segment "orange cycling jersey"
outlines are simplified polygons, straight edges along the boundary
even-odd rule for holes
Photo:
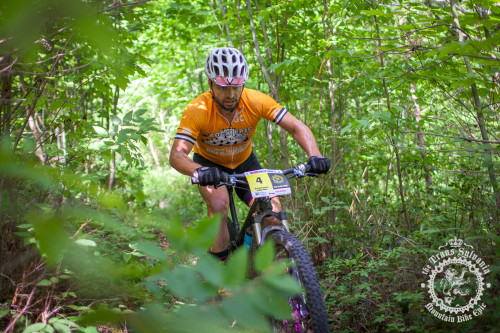
[[[250,155],[252,151],[252,138],[255,132],[258,122],[262,118],[279,123],[288,111],[266,94],[250,89],[244,88],[239,102],[235,110],[235,114],[231,123],[219,113],[210,92],[205,92],[193,100],[184,111],[176,134],[174,138],[188,141],[194,145],[194,152],[215,163],[233,169],[245,161]]]

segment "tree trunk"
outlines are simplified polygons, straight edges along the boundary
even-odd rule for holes
[[[331,126],[334,133],[332,133],[331,146],[332,150],[331,155],[331,161],[333,166],[331,170],[330,181],[331,179],[331,185],[335,196],[336,182],[335,168],[337,157],[336,155],[337,147],[335,132],[337,129],[336,115],[335,94],[335,87],[334,83],[335,75],[335,60],[333,56],[326,60],[327,71],[329,79],[328,82],[328,89],[330,102],[331,112],[332,110],[331,119]],[[324,0],[324,11],[322,20],[325,38],[325,41],[328,41],[333,32],[330,13],[329,14],[328,2]],[[335,225],[336,214],[336,210],[334,210],[331,215],[331,219],[330,221],[331,225]],[[326,23],[326,17],[328,20]]]
[[[273,62],[272,55],[270,47],[270,45],[266,30],[265,20],[261,20],[260,22],[263,36],[265,45],[266,45],[266,54],[268,58],[269,63],[272,64]],[[277,83],[277,79],[276,74],[273,70],[272,75],[273,73],[273,81]],[[257,10],[257,14],[259,11],[258,2],[259,1],[255,0],[255,5]]]
[[[414,83],[410,83],[410,89],[411,97],[414,103],[414,115],[417,122],[416,128],[418,132],[417,137],[418,145],[422,150],[421,156],[424,160],[427,155],[425,148],[425,142],[423,132],[418,123],[420,122],[421,118],[421,111],[420,106],[417,100],[417,96],[415,95],[416,91],[416,87]],[[426,167],[425,180],[427,188],[427,191],[430,195],[432,192],[432,177],[426,165],[425,169]]]
[[[402,176],[401,167],[400,155],[396,140],[395,139],[394,130],[391,126],[391,141],[396,157],[396,163],[398,179],[399,191],[402,207],[404,222],[407,228],[408,232],[412,229],[407,215],[407,211],[404,193]],[[383,85],[385,93],[387,109],[390,111],[391,110],[390,95],[388,91],[386,79],[383,77]],[[382,46],[379,27],[377,16],[374,16],[376,28],[378,47]],[[381,53],[379,57],[382,70],[385,68],[383,55]],[[372,3],[372,9],[375,9],[373,2]]]
[[[253,13],[251,5],[250,0],[246,0],[247,9],[249,14],[249,18],[255,49],[256,55],[263,75],[268,85],[270,92],[271,96],[278,102],[280,102],[279,94],[278,89],[279,91],[279,79],[277,80],[278,82],[273,82],[265,66],[261,55],[259,43],[257,38],[255,25],[253,19]],[[290,168],[290,160],[288,148],[287,143],[286,132],[279,127],[278,126],[278,131],[280,146],[280,152],[282,163],[284,168]]]
[[[227,37],[228,35],[228,40],[230,44],[231,47],[234,47],[229,27],[227,23],[228,22],[225,22],[223,23],[226,29]],[[225,20],[226,13],[225,4],[221,3],[221,0],[218,0],[218,6],[222,15],[223,20]]]
[[[150,151],[154,161],[155,165],[158,167],[160,166],[160,162],[158,156],[156,148],[153,143],[153,141],[151,137],[148,138],[148,143]]]
[[[2,139],[10,137],[10,123],[11,113],[12,105],[11,107],[12,89],[12,78],[10,69],[8,69],[11,60],[10,56],[5,56],[3,62],[0,62],[0,78],[1,82],[0,105],[0,143],[5,144]],[[0,174],[0,227],[3,222],[3,218],[4,214],[1,213],[2,207],[4,187],[5,182],[3,174]]]
[[[110,173],[108,187],[108,191],[111,192],[113,188],[116,170],[116,152],[112,150],[112,154],[110,162]],[[115,93],[113,103],[112,115],[116,115],[117,113],[117,106],[119,98],[119,87],[117,84],[115,87]],[[108,111],[108,133],[112,122]]]
[[[274,166],[273,152],[273,146],[272,142],[273,142],[272,136],[272,132],[273,128],[271,123],[270,122],[266,122],[265,127],[267,140],[268,142],[268,166],[271,170],[272,169],[276,166]]]
[[[11,65],[11,60],[10,56],[5,56],[0,64],[0,78],[2,85],[1,84],[0,105],[0,137],[7,137],[10,133],[10,123],[12,104],[11,106],[12,90],[12,78],[11,71],[9,68]]]
[[[497,207],[500,207],[500,195],[494,165],[492,160],[493,148],[488,142],[485,149],[484,148],[487,168]],[[482,139],[487,142],[489,141],[488,135],[485,123],[485,118],[478,93],[476,83],[471,83],[471,89],[473,97],[473,103]],[[463,33],[460,27],[460,23],[456,11],[454,0],[450,0],[451,12],[455,23],[459,41],[462,42],[464,39]],[[473,73],[473,71],[468,57],[464,55],[463,57],[466,67],[468,73]]]
[[[41,165],[45,164],[45,158],[42,147],[42,132],[37,124],[38,114],[36,107],[38,100],[43,93],[46,82],[37,81],[34,85],[38,85],[38,90],[35,94],[31,103],[24,106],[25,110],[26,117],[24,123],[21,128],[19,132],[15,143],[14,142],[13,151],[15,151],[23,133],[27,125],[28,125],[35,139],[35,155],[39,158]],[[20,85],[23,92],[26,96],[28,94],[28,90],[25,83],[23,78],[21,76],[20,81]]]
[[[169,141],[170,139],[168,135],[167,136],[167,132],[165,120],[165,114],[168,114],[168,110],[167,109],[164,113],[161,109],[161,102],[160,97],[158,97],[157,102],[157,110],[159,122],[164,136],[164,142],[166,147],[170,146]]]

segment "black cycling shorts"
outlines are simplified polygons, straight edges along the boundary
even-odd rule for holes
[[[231,169],[215,163],[207,159],[196,153],[194,153],[193,157],[193,161],[203,166],[216,167],[220,170],[229,174],[240,174],[249,171],[257,170],[262,168],[257,158],[253,152],[244,162],[234,169]],[[249,205],[252,199],[251,193],[249,188],[247,184],[238,184],[235,188],[235,192],[242,201],[248,205]]]

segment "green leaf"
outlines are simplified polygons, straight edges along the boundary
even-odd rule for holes
[[[130,125],[128,124],[131,122],[133,115],[134,111],[133,110],[128,112],[126,112],[128,113],[124,116],[122,121],[124,126]]]
[[[381,10],[361,10],[361,12],[367,15],[374,15],[374,16],[378,15],[382,15],[382,17],[386,13]]]
[[[69,244],[69,239],[62,225],[61,217],[47,214],[49,216],[32,213],[30,217],[34,227],[35,237],[39,245],[41,252],[47,256],[47,259],[50,264],[56,264],[61,260]]]
[[[143,108],[136,110],[133,115],[133,119],[136,121],[142,120],[141,117],[143,115],[147,112],[147,109]]]
[[[231,286],[238,286],[246,280],[248,264],[249,256],[248,251],[245,247],[240,247],[230,255],[226,261],[226,269],[224,273],[224,281],[226,285]]]
[[[155,244],[151,242],[143,241],[142,241],[130,244],[130,247],[145,254],[150,257],[150,258],[160,260],[158,261],[163,261],[167,260],[167,256],[161,248]]]
[[[101,305],[98,309],[90,311],[85,314],[80,318],[79,323],[86,326],[90,324],[103,323],[121,323],[123,320],[123,316],[120,312],[113,309],[108,309],[105,305]]]
[[[384,120],[388,122],[393,123],[392,118],[392,113],[388,111],[382,111],[380,114],[380,119]]]
[[[489,239],[500,245],[500,236],[491,233],[487,233],[487,234],[479,236],[473,236],[467,237],[463,240],[465,241],[469,241],[481,239]]]
[[[319,243],[327,243],[330,242],[326,239],[322,237],[310,237],[309,240],[318,242]]]
[[[119,144],[120,144],[128,140],[129,136],[127,134],[124,130],[121,130],[118,134],[116,143]]]
[[[128,263],[132,256],[130,253],[125,253],[122,256],[124,261],[126,262],[124,263]]]
[[[187,240],[192,248],[207,248],[211,246],[218,232],[220,223],[220,218],[219,214],[214,216],[205,218],[199,222],[196,227],[187,227],[186,232]]]
[[[56,322],[51,325],[56,329],[57,332],[62,333],[71,333],[71,329],[67,326],[61,323],[57,322]]]
[[[138,189],[136,189],[134,193],[134,196],[139,204],[142,205],[144,202],[146,198],[146,196],[142,190]]]
[[[95,125],[93,127],[95,131],[99,136],[104,137],[108,137],[109,135],[106,129],[103,128],[99,126]]]
[[[176,219],[172,219],[166,226],[165,232],[173,247],[174,247],[179,251],[184,251],[188,250],[187,240],[186,239],[184,227],[181,221]]]
[[[285,295],[291,296],[297,294],[302,291],[300,286],[296,279],[288,275],[282,276],[270,275],[272,276],[265,276],[263,280],[265,284],[266,284],[278,290],[284,291]]]
[[[352,125],[350,124],[346,125],[348,126],[343,127],[340,133],[340,135],[342,135],[351,130],[352,129]]]
[[[253,305],[275,318],[283,320],[290,318],[292,315],[292,313],[287,297],[266,286],[260,286],[249,295],[250,301]],[[263,297],[264,294],[268,297]]]
[[[24,329],[23,333],[33,333],[42,331],[47,325],[43,323],[37,323],[30,325]]]
[[[48,325],[46,327],[41,330],[40,329],[40,333],[52,333],[54,332],[54,328],[52,326]]]
[[[244,295],[239,297],[233,297],[225,299],[222,303],[221,306],[223,310],[229,318],[234,318],[238,324],[248,328],[252,328],[252,330],[256,330],[264,332],[271,332],[272,330],[268,321],[252,303],[248,300],[248,296]]]
[[[382,51],[386,51],[394,49],[396,47],[393,45],[383,45],[381,46],[377,46],[377,50],[378,49]]]
[[[358,120],[356,120],[360,125],[366,128],[369,128],[371,124],[369,121],[369,119],[365,118],[364,119]]]
[[[113,115],[109,118],[111,118],[111,123],[115,125],[120,125],[122,121],[120,118],[114,115]]]
[[[87,247],[96,247],[97,245],[95,241],[88,239],[79,239],[75,241],[76,244]]]
[[[161,274],[165,279],[170,292],[179,297],[184,298],[191,298],[202,301],[214,296],[217,295],[217,288],[206,283],[200,280],[197,268],[187,266],[189,267],[177,267],[172,270],[166,269]]]
[[[442,229],[438,229],[433,228],[429,229],[421,231],[424,234],[430,233],[428,234],[434,233],[438,233],[443,231]]]
[[[0,309],[0,319],[7,315],[10,311],[11,310],[7,308],[5,309]]]
[[[201,258],[197,263],[196,268],[199,272],[206,280],[206,281],[214,286],[219,287],[223,285],[224,279],[224,266],[220,264],[214,256],[209,255]]]
[[[255,268],[256,268],[258,272],[263,272],[266,268],[270,266],[274,260],[275,252],[274,245],[272,241],[268,239],[263,246],[259,247],[255,255]]]

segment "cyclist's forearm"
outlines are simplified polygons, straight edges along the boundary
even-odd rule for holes
[[[302,149],[305,151],[309,158],[312,156],[322,156],[321,152],[320,152],[315,138],[309,127],[289,113],[287,113],[281,121],[279,125],[289,133],[290,133]]]
[[[294,138],[299,145],[306,153],[308,157],[315,156],[322,156],[317,144],[316,140],[313,134],[309,128],[305,124],[301,123],[296,125],[290,133]]]
[[[307,156],[307,157],[316,156],[322,156],[321,152],[319,150],[317,142],[316,144],[316,140],[310,130],[309,129],[309,134],[307,134],[303,136],[298,135],[296,138],[294,135],[294,138],[302,149],[306,152]]]
[[[193,161],[188,155],[191,150],[193,145],[184,141],[180,140],[174,140],[174,144],[173,144],[169,158],[169,162],[171,166],[179,172],[183,174],[188,176],[192,176],[194,171],[201,166]]]
[[[187,155],[177,152],[173,152],[170,154],[170,158],[169,160],[170,164],[174,169],[183,174],[188,176],[192,176],[194,171],[195,170],[201,166],[190,159]]]

